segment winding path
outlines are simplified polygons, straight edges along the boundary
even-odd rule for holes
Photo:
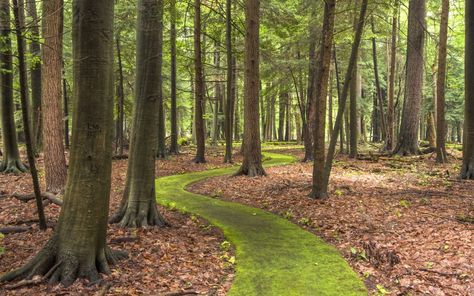
[[[222,229],[227,239],[236,246],[236,276],[228,295],[245,296],[299,296],[308,295],[312,296],[327,295],[341,296],[358,295],[367,295],[367,291],[359,277],[351,269],[336,249],[311,233],[284,219],[259,209],[220,200],[188,192],[184,189],[191,184],[212,177],[231,174],[236,171],[236,167],[229,167],[201,172],[178,175],[161,178],[156,181],[157,194],[159,203],[165,206],[174,207],[183,211],[201,216],[214,225]],[[270,158],[265,163],[265,167],[290,164],[296,160],[292,156],[273,153],[265,153],[266,158]]]

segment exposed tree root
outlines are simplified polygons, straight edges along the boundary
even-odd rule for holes
[[[124,154],[122,155],[115,155],[111,158],[114,160],[121,160],[128,159],[129,157],[128,155]]]
[[[98,250],[95,255],[95,259],[81,253],[76,250],[66,250],[61,248],[57,235],[54,235],[37,255],[22,267],[18,269],[3,275],[0,278],[0,283],[5,282],[9,282],[18,279],[29,281],[34,280],[35,277],[41,276],[40,282],[47,281],[51,284],[55,284],[60,283],[66,287],[70,286],[76,279],[81,278],[87,279],[92,283],[97,283],[100,279],[100,273],[110,273],[110,264],[115,264],[120,260],[127,257],[126,253],[119,251],[113,251],[106,247]],[[24,282],[24,284],[16,284],[22,286],[25,284],[30,284],[33,282]]]
[[[141,201],[137,200],[131,202],[132,206],[127,202],[114,214],[110,220],[110,223],[119,225],[124,228],[138,228],[142,227],[153,226],[166,227],[170,225],[162,216],[158,211],[156,207],[156,201],[153,199],[145,201]]]
[[[27,172],[28,170],[24,164],[19,160],[10,160],[5,162],[0,165],[0,173],[9,174],[19,174]]]
[[[461,178],[467,180],[474,180],[474,160],[472,161],[464,162],[461,171]]]
[[[233,175],[236,176],[240,176],[244,175],[250,177],[265,176],[267,175],[262,165],[260,164],[254,164],[250,165],[242,165],[238,171]]]
[[[196,156],[193,160],[194,163],[198,164],[202,164],[206,163],[206,161],[204,157],[198,157]]]
[[[51,202],[59,206],[61,206],[63,205],[63,201],[54,194],[53,193],[46,192],[42,194],[43,199],[49,200]],[[26,203],[27,202],[35,199],[35,195],[34,194],[26,195],[20,195],[15,193],[11,195],[11,196],[21,201]]]

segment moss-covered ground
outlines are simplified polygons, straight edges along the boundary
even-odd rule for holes
[[[201,172],[166,177],[158,179],[156,183],[158,202],[163,205],[203,217],[212,224],[222,229],[226,237],[236,248],[236,276],[228,295],[249,296],[256,295],[260,296],[269,295],[274,296],[333,295],[337,296],[362,295],[367,295],[367,291],[362,281],[346,262],[336,249],[326,243],[311,233],[282,218],[264,211],[235,203],[227,202],[188,192],[184,189],[191,184],[212,177],[231,174],[237,169],[232,167]],[[265,153],[265,166],[287,165],[295,161],[294,157],[273,153]]]

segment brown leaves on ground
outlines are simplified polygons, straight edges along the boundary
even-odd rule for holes
[[[4,286],[0,286],[0,295],[97,295],[101,289],[108,291],[106,295],[141,295],[146,294],[163,295],[185,291],[192,291],[204,295],[225,295],[231,284],[234,272],[232,267],[225,258],[231,258],[230,250],[222,250],[221,245],[225,238],[218,229],[210,226],[203,220],[183,215],[160,207],[160,211],[172,226],[164,229],[151,228],[139,230],[125,230],[113,225],[109,225],[108,236],[109,246],[115,249],[126,250],[129,254],[129,259],[124,260],[114,267],[111,274],[103,277],[104,283],[110,289],[104,289],[96,285],[90,286],[86,281],[79,281],[65,290],[60,286],[49,287],[45,284],[21,288],[14,290],[6,290]],[[0,274],[22,265],[43,246],[53,232],[51,228],[43,233],[38,228],[34,201],[24,203],[8,196],[14,193],[19,194],[32,194],[31,180],[29,174],[17,175],[0,175],[0,228],[14,225],[31,226],[28,232],[7,235],[0,243],[5,249],[5,253],[0,256]],[[192,151],[187,151],[180,155],[157,161],[157,176],[163,176],[203,170],[224,166],[222,154],[216,150],[210,150],[207,156],[208,163],[204,165],[194,164]],[[127,160],[119,160],[113,162],[112,189],[110,211],[114,211],[118,207],[123,191],[126,176]],[[55,227],[60,209],[57,205],[48,205],[45,209],[49,227]],[[42,168],[42,162],[40,158],[38,167]]]
[[[257,178],[235,177],[219,177],[191,186],[191,190],[215,197],[234,201],[271,211],[288,219],[313,232],[338,248],[354,268],[365,280],[367,286],[373,294],[382,295],[387,291],[392,295],[474,295],[474,224],[460,223],[457,218],[461,216],[474,216],[474,182],[462,182],[456,179],[459,171],[458,163],[441,166],[435,164],[431,156],[407,158],[385,158],[376,162],[354,161],[339,157],[331,178],[330,199],[323,201],[311,200],[308,196],[311,190],[312,164],[296,164],[289,166],[268,169],[269,176]]]

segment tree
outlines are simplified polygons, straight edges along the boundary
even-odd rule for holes
[[[313,176],[323,176],[326,156],[325,153],[326,119],[327,114],[326,110],[329,79],[329,75],[331,64],[335,11],[336,4],[335,0],[326,0],[324,7],[324,21],[323,26],[321,47],[319,61],[319,74],[317,80],[316,89],[318,89],[314,107],[316,109],[315,113],[316,127],[314,130],[314,157]],[[310,196],[317,199],[326,198],[327,196],[327,191],[320,191],[319,189],[324,187],[320,182],[324,182],[324,178],[313,179],[313,189]]]
[[[244,157],[242,165],[236,175],[246,175],[251,177],[267,175],[262,165],[262,161],[260,137],[259,110],[259,94],[260,90],[259,71],[259,38],[260,16],[260,0],[246,0],[245,5],[245,81],[244,87],[245,91],[244,98],[244,149],[243,153]]]
[[[438,59],[437,89],[437,108],[436,112],[437,116],[436,123],[436,135],[437,163],[444,163],[447,161],[446,140],[446,131],[445,108],[445,96],[446,74],[447,39],[448,35],[449,9],[449,0],[443,0],[442,3],[441,22],[440,27],[440,37]]]
[[[60,282],[65,286],[69,286],[78,278],[85,278],[93,282],[99,281],[99,272],[106,273],[110,271],[109,266],[125,255],[120,252],[113,252],[106,245],[106,234],[111,178],[113,108],[113,9],[114,1],[76,0],[73,7],[75,21],[73,26],[74,68],[74,92],[75,116],[73,124],[73,136],[70,161],[69,174],[64,202],[56,229],[52,237],[38,254],[22,267],[0,277],[0,282],[10,281],[19,278],[30,278],[36,275],[48,275],[50,283]]]
[[[42,76],[41,71],[41,52],[39,26],[39,22],[37,14],[36,0],[27,0],[26,4],[27,6],[27,12],[32,21],[31,32],[30,53],[32,57],[30,64],[30,70],[32,105],[32,112],[33,144],[36,151],[41,145],[41,104],[41,97],[42,93],[41,88],[42,88],[41,83]]]
[[[235,79],[234,75],[235,63],[235,58],[232,51],[233,50],[232,35],[232,0],[226,0],[226,40],[227,62],[227,82],[226,93],[225,116],[225,124],[224,124],[226,143],[226,150],[224,160],[225,163],[232,163],[233,135],[233,119],[235,100]]]
[[[398,143],[394,151],[395,154],[404,155],[411,155],[419,153],[418,136],[420,121],[423,81],[424,62],[425,26],[426,5],[425,0],[410,0],[409,5],[408,28],[406,80],[406,99],[404,103]]]
[[[13,87],[12,47],[11,39],[10,9],[8,0],[1,0],[0,4],[0,89],[1,87],[0,103],[2,130],[2,135],[4,150],[3,161],[0,165],[0,172],[7,173],[18,173],[28,171],[21,161],[17,141],[17,135],[14,116]]]
[[[136,88],[130,154],[125,191],[119,209],[110,222],[118,223],[123,227],[166,226],[166,223],[157,210],[155,188],[155,162],[158,132],[158,122],[159,118],[158,111],[161,92],[161,84],[155,82],[161,80],[160,62],[161,64],[160,52],[162,39],[160,37],[160,24],[163,14],[163,0],[140,0],[138,7],[137,38],[137,64]]]
[[[170,154],[179,154],[178,139],[178,128],[177,121],[178,123],[177,112],[177,72],[176,43],[176,0],[170,0],[170,45],[171,53],[170,51],[171,65],[171,75],[170,79],[171,87],[171,106],[170,119],[171,123],[170,146]]]
[[[465,114],[464,135],[463,158],[463,162],[461,170],[461,177],[464,179],[474,180],[474,83],[472,83],[474,80],[474,2],[467,0],[465,2],[465,81]]]
[[[166,137],[165,114],[164,106],[163,87],[163,79],[162,75],[163,59],[163,5],[162,1],[159,1],[160,8],[159,13],[160,19],[159,17],[158,24],[156,33],[158,36],[158,50],[157,79],[155,83],[158,84],[158,98],[158,130],[157,149],[156,153],[157,157],[162,159],[165,158],[167,153],[166,148]]]
[[[358,146],[360,126],[359,110],[358,109],[360,97],[359,96],[359,91],[360,85],[358,63],[359,55],[355,58],[357,59],[353,72],[353,76],[351,80],[350,94],[349,109],[349,124],[350,130],[349,137],[349,158],[356,158],[358,153]],[[355,12],[354,15],[354,32],[357,28],[357,17]],[[356,8],[358,5],[359,1],[355,0]]]
[[[201,0],[195,0],[194,5],[195,5],[194,28],[194,51],[195,73],[195,99],[194,114],[195,130],[197,149],[196,156],[193,162],[200,163],[205,163],[205,130],[203,114],[205,99],[205,91],[203,67],[202,61],[201,38]]]
[[[63,7],[63,0],[47,0],[43,1],[42,28],[44,43],[42,54],[42,60],[47,62],[42,63],[42,114],[43,126],[47,127],[42,131],[44,148],[44,159],[46,186],[47,191],[55,193],[63,192],[66,181],[67,172],[63,134],[62,91],[62,43],[63,21],[62,13]]]
[[[388,92],[387,122],[387,131],[385,145],[385,150],[390,152],[394,149],[395,127],[395,86],[395,76],[397,48],[397,42],[398,20],[398,0],[394,0],[394,6],[392,20],[392,27],[390,49],[389,79]]]
[[[342,91],[335,123],[334,129],[331,136],[325,164],[324,170],[316,169],[318,170],[313,170],[313,186],[311,196],[318,197],[323,197],[327,196],[329,179],[331,172],[338,139],[342,127],[344,112],[346,108],[347,98],[349,91],[351,79],[353,78],[353,72],[357,62],[357,58],[364,28],[366,15],[367,12],[368,0],[362,0],[360,13],[357,24],[354,41],[352,45],[351,53]]]
[[[125,99],[124,88],[124,83],[123,66],[122,59],[121,42],[120,33],[118,33],[116,39],[116,47],[118,66],[118,74],[117,97],[117,110],[116,133],[116,153],[121,156],[124,154],[124,103]]]

